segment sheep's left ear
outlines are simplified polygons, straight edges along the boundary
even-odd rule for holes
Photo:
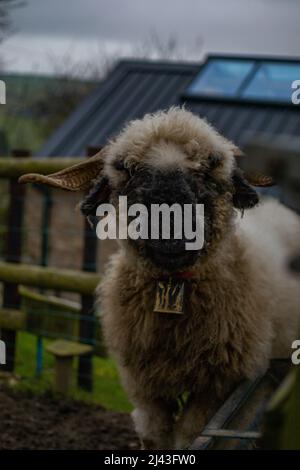
[[[93,186],[87,195],[79,205],[81,211],[88,219],[92,223],[93,219],[96,215],[97,207],[101,204],[109,202],[109,199],[111,190],[108,178],[107,176],[103,176],[99,178],[101,179],[95,181]]]
[[[234,188],[233,199],[233,204],[235,208],[243,210],[251,208],[257,205],[259,201],[259,197],[257,193],[249,184],[244,177],[240,169],[235,169],[233,173],[232,179]]]

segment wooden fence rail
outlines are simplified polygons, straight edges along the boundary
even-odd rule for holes
[[[17,178],[24,174],[29,173],[38,173],[47,174],[56,172],[61,170],[69,166],[85,161],[85,158],[77,158],[62,157],[40,158],[29,158],[21,157],[17,158],[9,157],[0,157],[0,178]]]
[[[79,293],[80,294],[92,294],[100,281],[100,277],[98,274],[80,271],[48,267],[12,263],[0,262],[0,281],[48,289],[56,289],[62,291]]]

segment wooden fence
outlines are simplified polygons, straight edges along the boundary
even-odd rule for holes
[[[4,245],[4,259],[0,264],[0,280],[3,284],[3,299],[0,319],[1,337],[7,346],[7,363],[2,368],[8,371],[13,371],[15,367],[15,362],[17,331],[16,325],[22,325],[25,329],[31,321],[20,322],[20,317],[23,318],[24,314],[21,310],[21,301],[24,305],[24,295],[20,291],[19,286],[28,286],[47,290],[52,289],[56,291],[78,293],[81,297],[81,307],[79,312],[71,312],[69,316],[65,312],[65,317],[69,318],[69,322],[78,323],[78,331],[76,340],[80,342],[95,346],[95,337],[98,321],[95,317],[94,300],[94,290],[100,279],[96,272],[96,260],[97,240],[94,233],[86,223],[83,235],[82,271],[75,270],[59,269],[47,266],[48,251],[47,230],[41,234],[42,240],[41,246],[40,267],[21,263],[22,255],[22,239],[24,212],[24,206],[27,187],[18,183],[18,179],[22,174],[34,172],[45,174],[52,173],[84,160],[80,158],[30,158],[29,152],[22,150],[15,150],[11,157],[0,158],[0,179],[5,179],[9,181],[9,204],[7,216],[7,227]],[[92,390],[93,384],[92,357],[95,349],[79,357],[78,378],[78,385],[87,390]],[[41,373],[42,349],[42,336],[48,336],[49,331],[40,331],[36,327],[35,331],[39,338],[37,353],[37,373]],[[46,224],[50,219],[51,205],[48,187],[43,193],[46,211],[44,217]],[[98,149],[87,149],[87,156],[94,154]],[[57,338],[63,336],[64,331],[57,331]],[[48,304],[47,299],[44,295],[44,305]],[[26,312],[28,316],[32,319],[32,313]],[[62,308],[67,311],[68,307],[64,304]],[[38,301],[31,299],[31,304]],[[51,332],[53,338],[55,333]]]

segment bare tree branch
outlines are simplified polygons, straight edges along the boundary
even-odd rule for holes
[[[0,42],[1,42],[12,32],[11,12],[13,8],[19,7],[24,5],[24,1],[22,0],[0,0]]]

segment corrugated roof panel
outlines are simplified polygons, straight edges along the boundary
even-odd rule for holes
[[[99,147],[103,145],[131,119],[138,118],[149,112],[153,112],[179,102],[178,92],[184,91],[186,86],[195,74],[198,68],[192,64],[131,61],[125,61],[120,63],[107,79],[70,117],[38,153],[42,156],[49,155],[58,156],[62,155],[75,156],[85,155],[87,146]]]
[[[281,133],[290,135],[295,136],[299,136],[300,134],[300,121],[299,112],[290,112],[286,117],[286,118],[282,124]]]
[[[271,106],[266,103],[228,102],[220,100],[203,100],[189,99],[185,94],[186,89],[199,70],[199,64],[193,64],[146,61],[122,61],[112,72],[102,85],[89,96],[55,133],[41,150],[38,155],[69,156],[85,155],[87,146],[98,147],[102,146],[132,119],[140,118],[147,113],[167,108],[175,104],[183,104],[193,112],[206,119],[221,133],[238,144],[242,143],[245,133],[269,132],[273,134],[283,133],[293,135],[300,134],[300,108],[284,106],[278,107]]]
[[[234,119],[232,119],[231,125],[227,133],[227,137],[234,142],[238,142],[237,141],[239,137],[244,131],[247,128],[249,120],[251,120],[253,116],[253,111],[247,107],[243,109],[240,109],[238,114],[235,114]]]
[[[54,133],[38,153],[41,156],[61,155],[63,156],[68,154],[64,151],[66,150],[69,138],[76,138],[77,132],[79,132],[83,123],[89,120],[96,113],[101,109],[103,102],[113,94],[115,90],[121,83],[124,72],[120,66],[118,66],[108,80],[107,80],[102,84],[81,103],[78,107]]]
[[[134,100],[138,101],[142,96],[145,91],[145,84],[147,87],[147,81],[150,81],[150,75],[147,75],[144,81],[141,80],[139,74],[132,73],[127,75],[122,84],[122,86],[117,87],[114,93],[100,108],[94,116],[84,123],[84,127],[80,130],[80,134],[76,139],[73,146],[69,147],[68,151],[72,155],[79,151],[84,150],[89,145],[93,145],[96,138],[100,145],[101,143],[103,135],[110,135],[114,127],[114,123],[118,116],[128,112],[131,102]]]
[[[263,133],[267,132],[271,134],[286,133],[286,134],[295,135],[300,133],[300,111],[285,107],[262,106],[253,104],[236,103],[232,104],[215,102],[208,103],[198,102],[192,102],[187,105],[191,111],[208,120],[217,130],[228,138],[237,143],[242,143],[245,133]]]
[[[108,135],[118,133],[121,128],[127,123],[133,119],[141,118],[146,113],[156,111],[162,107],[165,93],[167,88],[166,86],[166,75],[147,74],[143,79],[139,78],[140,82],[140,88],[133,90],[128,96],[127,101],[122,108],[122,112],[117,114],[102,134],[101,139],[102,143],[106,141]],[[168,80],[172,81],[176,80],[176,76],[174,76],[167,77]]]

